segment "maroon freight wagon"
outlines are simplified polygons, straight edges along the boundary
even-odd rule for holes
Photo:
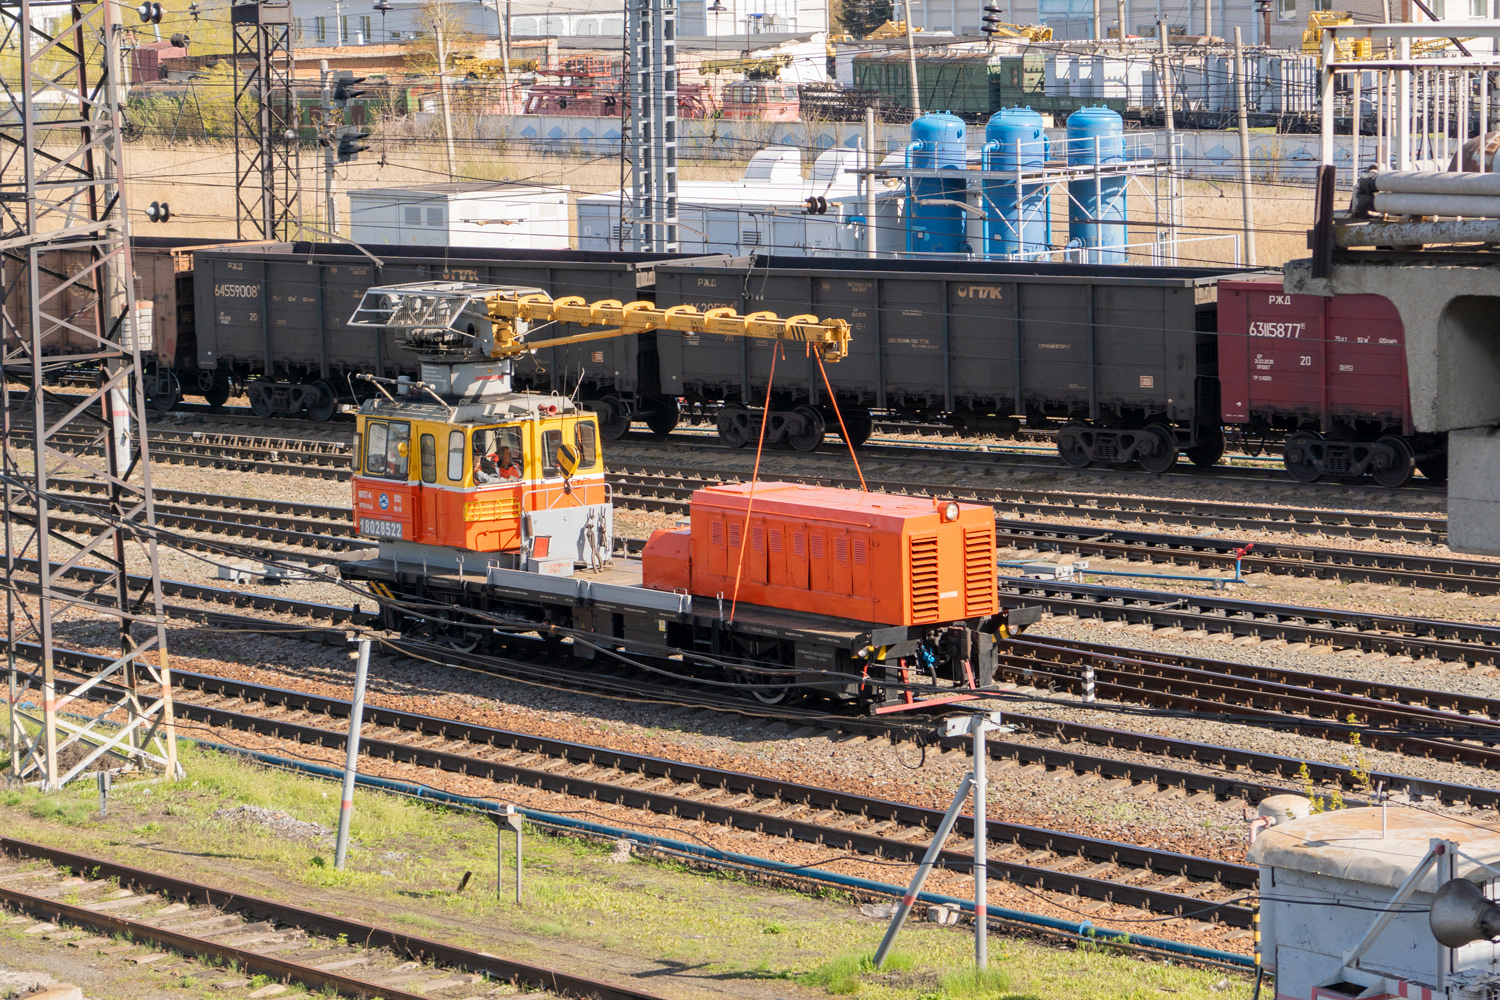
[[[1246,440],[1284,441],[1283,459],[1288,472],[1299,481],[1312,482],[1324,476],[1349,477],[1370,475],[1382,486],[1399,487],[1419,468],[1430,479],[1441,480],[1446,472],[1446,441],[1442,435],[1421,435],[1413,431],[1407,378],[1403,326],[1395,307],[1381,295],[1316,296],[1286,294],[1279,280],[1224,280],[1218,285],[1218,363],[1224,423],[1240,426]]]

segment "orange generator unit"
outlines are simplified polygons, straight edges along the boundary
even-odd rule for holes
[[[693,493],[689,528],[655,532],[642,554],[644,584],[654,589],[684,591],[700,597],[722,597],[744,603],[876,624],[910,626],[988,617],[998,613],[994,512],[988,506],[780,482],[710,486]]]

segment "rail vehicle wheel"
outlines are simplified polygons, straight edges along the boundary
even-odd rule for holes
[[[668,437],[678,424],[680,419],[680,412],[677,400],[671,397],[662,397],[653,401],[652,407],[643,419],[652,433],[658,437]]]
[[[181,385],[175,375],[171,371],[163,372],[157,371],[148,376],[148,383],[151,387],[148,397],[148,402],[152,409],[160,413],[170,412],[182,399]]]
[[[337,394],[332,385],[325,381],[313,382],[311,387],[317,389],[317,396],[315,401],[306,405],[306,412],[309,419],[321,422],[330,420],[338,412],[338,399]]]
[[[795,408],[793,412],[799,419],[799,429],[787,433],[787,441],[796,451],[811,452],[817,449],[824,439],[826,432],[826,424],[820,412],[811,406],[803,405]]]
[[[1085,423],[1074,421],[1066,424],[1058,431],[1057,446],[1059,454],[1064,463],[1070,467],[1078,469],[1087,468],[1092,462],[1084,445],[1082,435],[1088,428]]]
[[[1448,476],[1448,456],[1445,451],[1422,458],[1417,464],[1417,468],[1428,481],[1436,485],[1446,484]]]
[[[1317,481],[1321,476],[1321,468],[1314,455],[1314,450],[1322,441],[1321,436],[1313,432],[1299,432],[1288,438],[1283,449],[1283,464],[1292,478],[1300,482],[1309,483]]]
[[[1378,485],[1393,489],[1406,485],[1410,480],[1415,470],[1415,456],[1409,444],[1402,438],[1394,436],[1383,436],[1375,443],[1386,450],[1391,459],[1389,464],[1372,472],[1372,477]]]
[[[274,407],[270,391],[270,382],[266,379],[254,379],[246,386],[246,393],[251,411],[256,416],[262,418],[268,418],[274,415]]]
[[[1186,454],[1191,463],[1199,467],[1212,467],[1218,463],[1225,451],[1225,441],[1222,429],[1215,427],[1210,428],[1200,428],[1198,442],[1187,449]]]
[[[1155,442],[1155,449],[1149,454],[1139,455],[1138,461],[1143,469],[1154,474],[1165,473],[1175,466],[1178,458],[1178,449],[1172,429],[1159,424],[1149,424],[1141,433]]]
[[[629,431],[631,422],[630,410],[627,404],[617,396],[612,395],[604,397],[598,401],[596,412],[598,416],[600,432],[605,440],[620,440]]]
[[[743,448],[754,438],[750,425],[749,409],[740,404],[727,404],[720,409],[717,419],[717,428],[720,439],[730,448]]]
[[[220,380],[216,379],[202,393],[205,403],[211,407],[218,408],[223,406],[231,396],[231,386],[228,380]]]
[[[846,443],[856,447],[864,445],[872,435],[874,426],[874,420],[867,410],[856,410],[843,413],[843,428],[840,433],[846,437]]]

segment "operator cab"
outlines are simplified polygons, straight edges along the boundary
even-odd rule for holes
[[[465,557],[473,571],[482,572],[489,566],[570,576],[577,563],[597,568],[607,561],[612,541],[612,520],[598,444],[597,419],[565,398],[508,393],[479,403],[449,407],[413,394],[366,400],[358,414],[353,489],[359,535],[379,539],[391,558],[459,569]]]

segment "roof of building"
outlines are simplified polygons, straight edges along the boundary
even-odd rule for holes
[[[1479,881],[1497,876],[1480,865],[1500,863],[1500,826],[1401,807],[1387,807],[1383,832],[1381,809],[1372,807],[1330,811],[1276,825],[1262,832],[1246,854],[1251,863],[1286,870],[1322,875],[1347,881],[1393,888],[1400,886],[1419,865],[1434,837],[1458,842],[1462,854],[1476,860],[1458,859],[1458,875]],[[1418,886],[1420,891],[1435,892],[1440,881],[1431,871]]]

